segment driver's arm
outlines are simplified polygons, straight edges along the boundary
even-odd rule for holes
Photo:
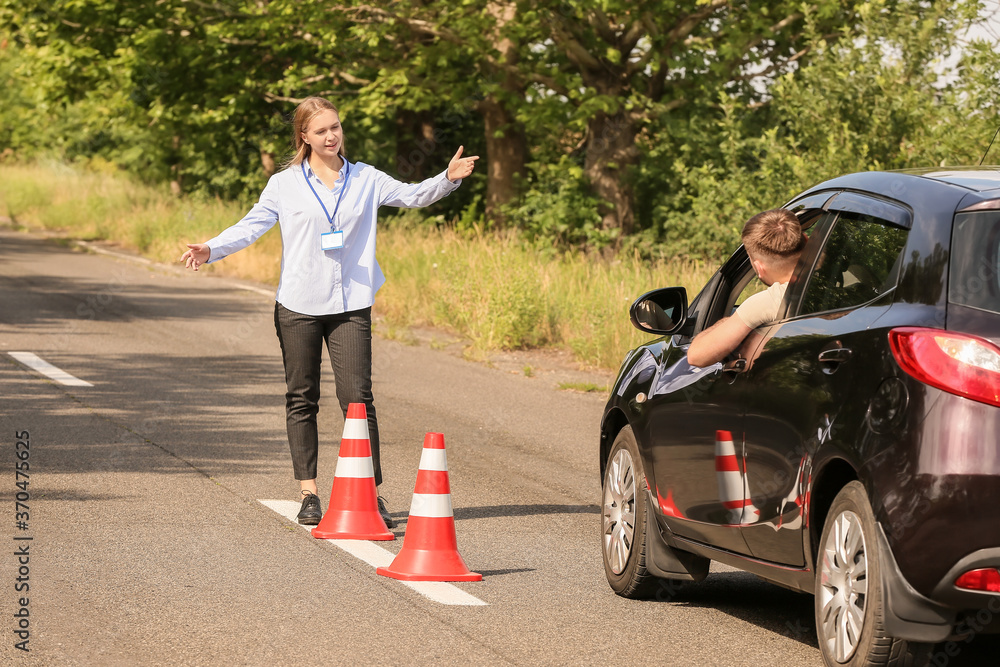
[[[687,355],[689,364],[698,367],[705,367],[721,361],[740,345],[743,340],[753,331],[743,321],[740,317],[734,315],[721,320],[697,335],[689,346]]]

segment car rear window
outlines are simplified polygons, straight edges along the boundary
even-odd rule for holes
[[[855,212],[845,212],[840,215],[818,259],[807,287],[801,310],[802,313],[814,313],[859,306],[874,299],[895,287],[898,271],[900,254],[906,242],[907,231],[888,221]]]
[[[984,211],[957,214],[953,230],[949,283],[949,300],[954,303],[993,312],[1000,313],[1000,211]]]

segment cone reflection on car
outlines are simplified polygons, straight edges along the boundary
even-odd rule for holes
[[[759,510],[755,507],[750,499],[749,489],[735,452],[735,447],[731,432],[717,429],[715,444],[715,463],[720,500],[728,512],[728,523],[735,525],[743,522],[744,513],[759,514]]]

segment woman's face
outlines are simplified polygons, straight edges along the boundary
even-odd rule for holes
[[[314,153],[323,158],[331,159],[337,155],[343,144],[343,132],[338,113],[332,110],[325,110],[313,118],[302,134],[303,141],[309,145]]]

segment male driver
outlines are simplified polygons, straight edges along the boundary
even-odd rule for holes
[[[705,367],[721,361],[738,347],[754,329],[775,321],[787,286],[806,241],[798,219],[792,212],[785,209],[774,209],[757,214],[747,221],[741,233],[742,240],[754,270],[761,281],[769,286],[767,290],[753,295],[738,307],[734,315],[724,318],[695,337],[688,350],[688,364],[698,367]]]

